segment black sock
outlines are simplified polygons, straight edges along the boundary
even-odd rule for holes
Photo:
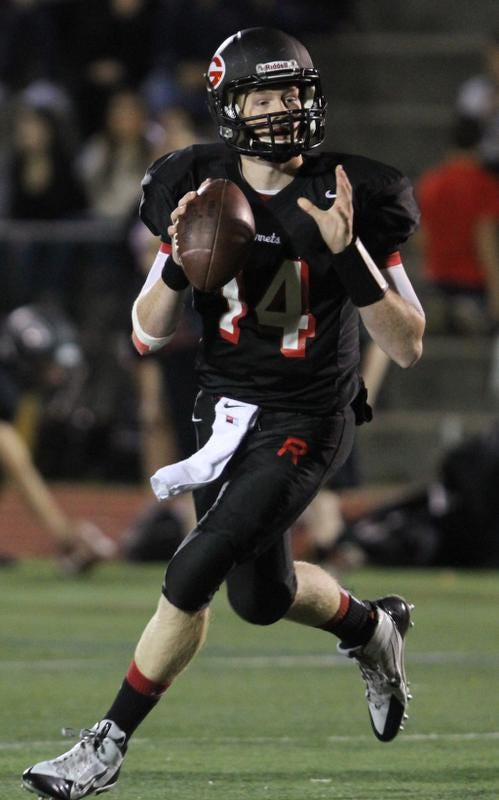
[[[136,666],[133,660],[126,677],[111,706],[104,719],[111,719],[125,733],[128,740],[136,729],[155,706],[168,686],[168,682],[161,684],[154,683],[143,676]]]
[[[358,600],[342,589],[340,607],[334,617],[326,623],[317,627],[334,634],[345,644],[351,647],[365,644],[372,636],[377,623],[377,615],[375,609],[369,604]]]

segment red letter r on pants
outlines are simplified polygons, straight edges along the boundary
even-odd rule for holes
[[[302,439],[294,437],[288,437],[285,441],[282,446],[277,452],[277,456],[283,456],[286,452],[290,452],[292,457],[292,461],[294,465],[298,465],[298,458],[303,455],[308,451],[308,444]]]

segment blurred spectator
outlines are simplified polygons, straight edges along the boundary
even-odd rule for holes
[[[494,171],[499,172],[499,30],[498,28],[486,42],[484,52],[484,72],[468,79],[460,88],[457,99],[457,113],[465,118],[474,120],[481,125],[481,134],[478,146],[478,155],[485,165]]]
[[[59,3],[57,12],[60,34],[65,44],[64,53],[67,86],[75,100],[79,115],[79,125],[83,138],[101,129],[109,98],[120,86],[127,85],[137,89],[155,63],[158,48],[162,47],[162,32],[158,17],[158,10],[161,4],[160,0],[74,0],[70,3]],[[181,11],[188,17],[184,6]]]
[[[78,160],[79,171],[88,193],[90,209],[95,216],[125,220],[138,206],[140,198],[140,184],[146,169],[153,159],[153,143],[149,135],[150,127],[147,110],[140,95],[132,89],[122,88],[110,96],[102,128],[89,139],[83,147]]]
[[[123,231],[123,237],[117,241],[89,243],[87,261],[79,295],[82,306],[81,325],[91,341],[90,348],[99,362],[103,362],[102,341],[106,341],[109,350],[113,350],[120,336],[128,336],[130,302],[133,296],[134,266],[126,237],[130,217],[136,218],[140,197],[140,185],[147,167],[154,159],[153,137],[164,131],[154,124],[151,136],[151,124],[142,98],[134,89],[120,88],[110,96],[103,127],[85,142],[77,159],[77,165],[88,195],[90,213],[95,219],[115,224]]]
[[[430,328],[437,332],[450,333],[483,333],[499,324],[499,250],[497,236],[499,217],[499,178],[489,172],[481,165],[476,149],[480,138],[481,127],[474,120],[460,119],[454,129],[454,147],[443,162],[422,175],[417,188],[418,198],[422,213],[422,220],[419,241],[422,247],[424,276],[432,292],[427,305]]]
[[[17,221],[59,220],[79,216],[86,208],[86,198],[84,189],[73,167],[72,138],[66,135],[66,128],[63,120],[51,110],[20,104],[15,108],[12,123],[11,147],[5,165],[5,182],[4,213],[7,218]],[[36,241],[27,237],[9,248],[9,256],[2,259],[3,285],[5,293],[4,301],[7,309],[46,295],[59,295],[63,290],[71,265],[71,250],[68,244],[55,241]]]
[[[12,152],[9,166],[8,185],[7,215],[13,219],[36,220],[49,220],[66,218],[82,212],[86,207],[85,191],[73,168],[73,154],[69,151],[67,138],[61,121],[50,109],[20,106],[15,114],[13,122]]]
[[[155,158],[158,158],[169,152],[191,146],[191,145],[205,141],[204,137],[197,129],[191,114],[185,108],[178,106],[170,106],[158,111],[157,118],[158,123],[161,128],[162,134],[155,142],[154,148]]]
[[[0,7],[0,85],[7,94],[16,93],[35,81],[42,80],[58,83],[62,80],[61,46],[54,14],[54,5],[40,0],[2,0]]]
[[[155,66],[142,85],[149,107],[155,115],[164,109],[172,106],[185,108],[193,117],[196,124],[204,134],[211,132],[211,124],[207,128],[206,111],[206,86],[204,77],[214,50],[219,43],[241,27],[246,27],[246,12],[242,15],[238,0],[191,0],[188,7],[175,0],[162,0],[160,7],[161,18],[158,17],[159,38],[155,56]]]
[[[16,428],[16,416],[23,397],[30,391],[44,397],[58,387],[68,384],[75,369],[81,361],[81,352],[73,328],[60,309],[52,305],[31,305],[17,308],[6,317],[0,329],[0,466],[6,477],[19,492],[39,523],[52,537],[56,546],[59,566],[65,574],[78,574],[87,570],[98,561],[114,557],[115,544],[90,521],[70,519],[58,504],[34,463],[30,448]]]

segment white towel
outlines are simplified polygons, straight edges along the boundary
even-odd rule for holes
[[[151,478],[151,486],[158,500],[163,500],[211,482],[218,478],[236,450],[244,436],[255,424],[259,408],[255,405],[228,398],[222,397],[215,406],[215,418],[212,429],[212,435],[203,447],[189,458],[159,469]]]

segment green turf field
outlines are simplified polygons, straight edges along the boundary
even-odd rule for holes
[[[108,795],[115,800],[391,800],[497,799],[499,795],[499,574],[371,570],[347,575],[343,582],[361,597],[397,591],[416,603],[415,626],[409,634],[407,664],[414,697],[406,730],[392,744],[381,744],[371,735],[360,677],[354,664],[335,658],[335,637],[284,622],[267,629],[257,629],[238,620],[228,609],[223,592],[215,601],[207,646],[135,735],[118,786]],[[155,604],[162,575],[162,566],[136,567],[118,564],[103,568],[84,580],[66,581],[56,577],[51,561],[26,563],[1,572],[1,665],[0,800],[35,797],[21,790],[19,777],[25,766],[65,751],[72,743],[59,735],[62,725],[79,728],[93,724],[106,709],[128,665],[135,641]]]

